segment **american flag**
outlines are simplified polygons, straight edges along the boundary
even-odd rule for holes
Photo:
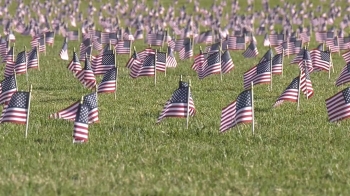
[[[249,123],[253,122],[252,94],[251,89],[244,91],[240,93],[235,101],[229,104],[229,105],[222,109],[220,127],[220,132],[224,132],[233,127],[234,127],[239,124],[244,123]]]
[[[37,47],[33,48],[27,55],[27,69],[36,68],[38,68],[39,64],[39,62],[37,52]]]
[[[9,42],[3,37],[1,37],[0,42],[0,54],[3,60],[4,59],[5,59],[7,55],[8,49],[8,44]]]
[[[15,68],[16,74],[23,74],[27,72],[27,62],[26,51],[21,51],[23,52],[18,53],[15,63]]]
[[[349,63],[350,61],[350,50],[342,54],[342,56],[346,63]]]
[[[207,54],[202,52],[202,50],[200,50],[200,53],[194,57],[194,61],[192,66],[191,67],[192,69],[196,71],[200,68],[201,68],[202,65],[206,59],[207,55]]]
[[[322,43],[327,40],[327,36],[328,38],[327,33],[330,37],[331,36],[330,32],[329,34],[326,32],[316,32],[315,34],[316,40],[318,43]],[[333,39],[333,36],[332,37]]]
[[[104,74],[109,70],[114,67],[115,67],[115,55],[112,50],[112,53],[106,53],[102,55],[102,59],[101,63],[96,66],[93,67],[93,71],[95,75],[99,75]]]
[[[284,56],[289,55],[291,54],[290,50],[291,46],[290,48],[290,43],[286,41],[287,42],[284,42],[276,47],[275,48],[277,54],[282,54],[283,52]]]
[[[134,52],[133,54],[128,61],[126,65],[127,68],[130,69],[131,69],[134,64],[140,64],[139,58],[136,50],[134,48]]]
[[[118,38],[117,33],[109,33],[109,41],[112,45],[116,45],[118,41]]]
[[[212,43],[214,39],[213,38],[212,32],[213,31],[209,30],[205,32],[204,32],[199,35],[197,39],[197,43],[211,44]]]
[[[154,76],[155,74],[155,54],[148,54],[145,58],[143,62],[137,65],[132,66],[130,73],[130,75],[132,78],[136,78],[140,76]]]
[[[245,58],[251,58],[256,57],[259,53],[257,48],[254,42],[251,42],[245,51],[242,53]]]
[[[88,116],[89,120],[89,124],[92,123],[97,122],[99,121],[98,114],[98,110],[97,93],[95,92],[92,93],[87,95],[86,94],[83,98],[83,104],[87,105],[89,108],[89,112]],[[77,101],[73,103],[73,104],[66,108],[50,115],[49,118],[60,119],[64,119],[73,121],[75,119],[78,109],[80,102],[81,101]]]
[[[17,91],[16,78],[13,74],[12,76],[7,77],[1,81],[0,86],[0,104],[4,104],[7,105],[10,100],[12,95]]]
[[[222,43],[218,42],[211,45],[209,45],[205,48],[205,52],[209,54],[216,52],[218,52],[220,50],[221,44]]]
[[[244,50],[246,49],[245,38],[244,36],[230,36],[228,39],[228,46],[229,50]]]
[[[167,57],[167,53],[163,52],[156,52],[156,70],[159,71],[164,72],[166,71],[166,67],[167,61],[166,63]]]
[[[75,40],[79,40],[79,31],[77,30],[73,31],[68,31],[67,34],[68,40],[72,41]]]
[[[202,65],[197,71],[199,79],[203,79],[208,76],[214,74],[219,74],[221,71],[220,52],[215,52],[208,56],[206,60],[204,61]]]
[[[64,60],[69,60],[68,53],[67,44],[66,40],[65,40],[61,49],[60,54],[60,58]]]
[[[49,45],[53,45],[54,43],[54,39],[55,33],[52,31],[47,31],[49,32],[45,32],[45,42],[49,44]]]
[[[75,74],[81,71],[82,70],[81,66],[77,53],[73,51],[73,57],[71,61],[67,67],[68,69],[69,70],[73,72]]]
[[[344,68],[342,70],[337,80],[336,81],[336,86],[339,86],[346,83],[350,82],[350,63],[349,63],[347,64],[346,64]]]
[[[152,46],[162,46],[164,39],[164,34],[159,32],[157,33],[152,33],[148,35],[147,45],[148,44]]]
[[[271,46],[277,46],[283,43],[284,41],[284,34],[270,34],[269,37],[269,39]]]
[[[282,54],[277,54],[273,57],[272,62],[272,74],[282,74],[283,68],[283,58]]]
[[[131,45],[131,41],[129,40],[119,40],[117,44],[115,50],[116,48],[116,53],[119,54],[128,54],[130,53]]]
[[[323,70],[328,71],[330,70],[331,63],[330,65],[330,52],[326,51],[323,51],[315,50],[315,52],[311,53],[314,55],[311,55],[312,65],[314,70],[319,70],[319,71]]]
[[[338,39],[339,49],[342,50],[346,50],[350,49],[350,37],[339,37]]]
[[[33,48],[38,47],[38,42],[40,37],[38,36],[34,36],[31,41],[30,44],[32,49]]]
[[[268,34],[265,34],[264,39],[263,45],[266,46],[270,46],[271,45]]]
[[[4,74],[5,77],[8,77],[14,74],[15,64],[15,62],[11,61],[7,61],[5,65],[5,69]]]
[[[146,56],[148,56],[150,54],[155,54],[155,50],[151,48],[147,48],[142,51],[138,53],[138,58],[140,62],[143,62]]]
[[[329,47],[331,52],[333,53],[338,52],[340,51],[338,41],[338,37],[334,37],[333,39],[327,39],[326,43],[328,47]]]
[[[93,44],[93,49],[98,50],[96,51],[101,51],[103,48],[101,41],[101,39],[102,38],[98,37],[94,39],[93,38],[93,42],[92,46]]]
[[[191,58],[193,55],[193,53],[191,41],[187,42],[184,46],[179,52],[179,58],[182,60]]]
[[[186,44],[190,42],[190,39],[186,38],[185,39],[181,39],[175,40],[175,44],[174,49],[176,52],[179,52],[185,45]]]
[[[302,91],[306,96],[307,98],[311,98],[313,96],[314,92],[312,85],[312,83],[310,77],[309,72],[305,65],[304,66],[302,69],[300,78],[300,87]]]
[[[243,80],[244,78],[244,88],[247,89],[251,86],[251,82],[253,82],[253,85],[260,84],[270,83],[271,81],[271,64],[270,66],[271,61],[264,61],[253,67],[251,69],[244,73]]]
[[[276,107],[282,104],[284,101],[297,102],[299,95],[299,88],[300,78],[299,76],[295,78],[292,81],[284,91],[279,97],[273,106],[274,107]]]
[[[93,71],[91,67],[90,61],[86,58],[85,60],[85,64],[84,68],[80,71],[76,73],[76,76],[81,83],[87,88],[90,89],[96,86],[96,80]]]
[[[234,67],[234,63],[233,63],[232,59],[228,50],[226,50],[221,56],[221,72],[223,73],[227,73],[231,71]]]
[[[108,93],[115,92],[116,88],[117,71],[116,67],[113,67],[105,73],[101,82],[99,86],[98,87],[98,93]]]
[[[101,35],[101,43],[104,44],[109,44],[110,41],[108,40],[110,40],[109,37],[110,32],[102,32]]]
[[[305,65],[306,68],[307,67],[309,73],[313,72],[313,68],[312,61],[310,53],[307,49],[304,50],[303,59],[298,63],[300,70],[303,70]]]
[[[15,92],[11,97],[11,98],[8,105],[4,107],[4,109],[1,116],[0,123],[8,122],[13,123],[22,124],[26,124],[27,122],[27,117],[29,109],[30,96],[30,92]]]
[[[299,52],[293,59],[290,63],[291,64],[298,64],[301,60],[302,62],[303,58],[305,50],[303,47]],[[314,52],[312,51],[314,50],[310,51],[310,55]]]
[[[187,111],[191,117],[192,116],[193,116],[196,112],[193,99],[190,91],[190,87],[184,87],[187,85],[181,85],[183,86],[174,91],[171,98],[167,101],[159,117],[158,118],[157,123],[161,122],[164,118],[169,117],[187,117]],[[186,110],[189,109],[189,111]]]
[[[14,61],[14,48],[15,47],[11,46],[7,53],[6,59],[4,59],[4,62],[10,61]]]
[[[306,43],[310,42],[310,34],[309,36],[308,32],[303,32],[299,34],[299,36],[302,41],[302,43]]]
[[[130,31],[128,27],[127,26],[123,34],[123,39],[126,40],[134,41],[135,39],[131,32]]]
[[[168,53],[166,61],[166,66],[169,67],[175,67],[177,66],[177,62],[173,52],[173,49],[169,46],[168,45],[167,55]]]
[[[79,104],[77,108],[77,110],[74,123],[74,127],[73,136],[74,140],[73,141],[74,143],[79,142],[87,142],[88,140],[88,127],[89,121],[88,123],[89,118],[88,116],[89,112],[89,108],[88,106],[83,104]]]
[[[45,35],[41,35],[39,39],[38,38],[39,48],[39,52],[46,52],[46,48]]]
[[[337,93],[331,97],[325,100],[326,104],[326,108],[328,113],[328,117],[330,122],[333,122],[349,118],[350,116],[350,111],[349,113],[350,105],[350,87],[348,87]]]

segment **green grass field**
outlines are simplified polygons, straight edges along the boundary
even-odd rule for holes
[[[163,73],[157,73],[157,85],[154,86],[154,77],[129,78],[129,72],[125,66],[129,56],[118,56],[119,70],[117,97],[115,101],[113,94],[99,94],[99,118],[101,123],[89,125],[89,142],[85,144],[72,144],[73,123],[63,120],[48,119],[48,115],[68,106],[91,91],[84,89],[77,79],[67,70],[68,61],[61,60],[58,55],[63,41],[62,37],[56,36],[54,48],[48,47],[46,57],[41,52],[40,61],[40,70],[30,70],[28,83],[24,74],[17,76],[19,90],[28,90],[29,86],[33,85],[28,138],[24,138],[25,125],[4,124],[0,126],[0,195],[346,195],[350,194],[349,184],[350,166],[349,121],[329,124],[324,100],[347,86],[336,87],[334,83],[345,63],[339,54],[333,54],[334,69],[329,80],[327,72],[318,72],[311,75],[315,95],[309,101],[303,96],[300,101],[300,110],[296,111],[296,103],[285,103],[273,110],[272,105],[294,77],[298,75],[298,65],[288,65],[293,56],[284,60],[284,76],[273,76],[273,88],[270,92],[267,85],[258,85],[254,87],[255,120],[255,136],[251,132],[251,124],[238,126],[223,134],[219,133],[221,109],[233,101],[243,89],[243,73],[256,64],[267,49],[262,46],[263,37],[257,37],[259,45],[259,57],[255,59],[244,59],[240,52],[230,52],[236,68],[224,76],[222,82],[217,74],[200,81],[191,67],[192,61],[178,61],[178,67],[174,69],[167,69],[166,78]],[[193,97],[197,111],[196,115],[190,119],[190,127],[186,130],[186,119],[178,118],[167,118],[157,125],[155,123],[166,101],[177,87],[180,74],[185,81],[191,80]],[[24,37],[16,34],[16,54],[22,50],[24,46],[30,47],[30,37]],[[70,58],[74,47],[78,49],[80,43],[71,41],[69,45]],[[134,43],[138,51],[146,47],[141,40]],[[310,45],[311,49],[317,45],[314,41]],[[4,66],[0,66],[0,73],[3,73]],[[195,46],[195,55],[199,47]]]

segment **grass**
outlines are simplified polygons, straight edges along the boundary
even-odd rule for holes
[[[273,76],[273,89],[270,93],[267,85],[259,85],[254,87],[256,129],[255,135],[251,135],[251,125],[241,125],[223,134],[219,133],[221,109],[234,100],[243,89],[243,73],[256,64],[267,49],[262,47],[262,37],[258,37],[260,57],[253,59],[243,59],[241,52],[230,52],[236,67],[234,71],[223,76],[223,82],[218,75],[199,80],[195,72],[191,70],[191,61],[179,61],[177,69],[168,69],[166,78],[161,72],[157,76],[157,86],[154,87],[153,80],[150,76],[131,80],[124,66],[128,59],[127,55],[118,57],[120,71],[118,81],[117,99],[111,94],[99,94],[99,113],[100,123],[89,125],[89,143],[81,145],[72,144],[73,123],[62,120],[48,119],[48,115],[68,106],[90,91],[83,88],[66,68],[68,62],[59,59],[59,52],[64,38],[56,36],[54,48],[48,47],[46,56],[40,55],[40,70],[30,70],[28,84],[23,74],[17,77],[19,90],[26,90],[33,84],[33,94],[30,113],[29,136],[25,140],[24,135],[25,125],[4,124],[0,126],[0,195],[342,195],[349,195],[350,169],[348,162],[350,157],[349,132],[349,121],[334,123],[328,122],[325,104],[326,99],[347,86],[337,87],[333,84],[346,62],[337,54],[333,55],[333,59],[335,71],[328,81],[328,73],[320,72],[311,74],[315,95],[309,100],[301,97],[301,110],[297,112],[295,103],[286,103],[275,109],[271,107],[280,94],[298,73],[298,66],[287,64],[292,58],[285,58],[284,76]],[[186,82],[189,78],[192,83],[192,91],[197,113],[190,121],[189,130],[185,129],[186,119],[169,118],[156,125],[156,120],[166,101],[177,87],[180,74]],[[16,54],[22,50],[23,46],[29,46],[30,38],[16,35]],[[69,45],[70,56],[74,46],[78,48],[80,43],[71,41]],[[134,44],[139,51],[144,47],[143,41],[138,41]],[[316,43],[312,42],[310,48],[316,47]],[[2,65],[0,72],[5,69]],[[198,46],[194,52],[198,53]]]

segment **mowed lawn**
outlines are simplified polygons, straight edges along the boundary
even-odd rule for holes
[[[98,98],[100,123],[89,125],[89,142],[85,144],[72,144],[73,122],[62,120],[48,119],[49,115],[70,105],[92,91],[84,88],[66,67],[69,62],[60,59],[58,55],[64,39],[56,35],[54,47],[47,46],[47,54],[40,53],[40,70],[29,70],[27,83],[25,75],[17,75],[18,90],[27,90],[33,84],[28,138],[24,137],[25,129],[24,125],[0,124],[0,195],[259,195],[349,195],[350,156],[349,131],[350,122],[346,120],[338,123],[329,123],[325,105],[326,99],[348,86],[336,87],[334,83],[345,63],[341,56],[332,53],[334,69],[329,80],[327,72],[311,73],[311,79],[315,94],[309,101],[303,95],[300,100],[300,110],[296,111],[297,103],[285,103],[277,108],[271,108],[275,101],[292,80],[300,73],[297,65],[288,65],[294,56],[284,58],[284,76],[273,76],[273,84],[271,92],[266,84],[254,86],[255,134],[251,133],[251,124],[241,125],[229,130],[225,133],[219,133],[221,109],[236,99],[238,95],[243,89],[243,73],[256,64],[268,48],[262,46],[263,37],[257,37],[258,41],[259,57],[252,59],[244,59],[240,51],[230,51],[236,68],[220,80],[220,75],[213,75],[201,80],[191,68],[192,60],[178,61],[178,67],[174,69],[168,68],[166,74],[158,72],[156,87],[153,77],[130,78],[128,69],[124,66],[130,56],[122,55],[117,57],[119,70],[117,95],[115,100],[113,94],[100,94]],[[197,113],[190,121],[189,129],[186,129],[186,118],[167,118],[157,125],[156,121],[165,103],[177,87],[180,75],[184,81],[191,80],[193,97]],[[15,55],[24,49],[25,45],[29,51],[31,38],[16,34]],[[79,42],[73,40],[69,43],[69,54],[71,58],[74,46],[79,52]],[[141,40],[134,43],[138,52],[147,46]],[[313,37],[309,49],[317,46]],[[199,52],[199,46],[195,44],[195,55]],[[4,66],[0,66],[0,73],[4,72]],[[97,76],[99,82],[103,76]]]

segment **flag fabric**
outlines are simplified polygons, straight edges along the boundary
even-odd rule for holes
[[[268,61],[272,60],[273,54],[273,52],[271,48],[263,55],[264,56],[260,59],[259,63],[264,61]]]
[[[254,42],[251,42],[247,48],[243,53],[243,56],[246,58],[251,58],[255,57],[259,54],[258,51],[258,50]]]
[[[311,57],[313,69],[316,70],[320,71],[322,70],[329,71],[331,66],[330,59],[330,52],[326,51],[321,51],[315,50],[315,52]]]
[[[184,47],[179,51],[179,58],[182,60],[191,58],[193,55],[193,53],[191,41],[190,41],[186,43],[185,43]]]
[[[89,120],[89,124],[100,121],[99,120],[98,115],[98,110],[97,93],[95,92],[92,93],[87,95],[86,94],[83,98],[83,104],[88,106],[89,108],[89,112],[88,116]],[[80,101],[76,101],[71,105],[64,109],[50,115],[49,118],[59,119],[63,119],[73,121],[75,118],[79,107]]]
[[[177,62],[173,52],[173,49],[169,46],[168,45],[167,56],[166,63],[166,67],[175,67],[177,66]]]
[[[224,108],[222,109],[220,127],[220,132],[224,132],[231,128],[232,128],[239,124],[244,123],[249,123],[253,122],[252,94],[251,89],[242,92],[238,95],[237,99]]]
[[[21,51],[23,52],[18,53],[15,63],[15,68],[16,74],[23,74],[27,72],[27,60],[26,51]]]
[[[279,97],[273,106],[274,107],[276,107],[282,104],[284,101],[297,102],[299,94],[299,90],[300,78],[299,76],[295,78],[292,81],[284,91]]]
[[[350,49],[350,37],[339,37],[338,39],[339,49],[342,50],[346,50]]]
[[[326,43],[332,53],[335,53],[340,51],[339,47],[338,38],[339,37],[335,37],[332,39],[327,39]]]
[[[0,104],[4,104],[7,105],[10,100],[12,95],[17,91],[16,81],[16,77],[13,75],[8,77],[7,77],[1,81],[0,86]]]
[[[72,41],[77,40],[79,40],[79,31],[77,30],[73,31],[69,31],[67,32],[67,36],[68,40]]]
[[[98,87],[98,93],[109,93],[114,92],[116,91],[116,87],[117,71],[116,67],[113,67],[105,73],[101,82],[99,86]]]
[[[113,51],[109,51],[111,52],[105,52],[107,53],[103,54],[101,59],[101,63],[96,65],[92,67],[92,69],[95,75],[99,75],[104,74],[109,70],[114,67],[115,67],[115,53],[114,55]]]
[[[342,56],[346,63],[349,63],[350,61],[350,50],[348,50],[348,51],[342,54]]]
[[[123,34],[123,39],[126,40],[134,41],[135,39],[131,32],[130,31],[128,27],[127,26]]]
[[[140,76],[154,76],[155,72],[155,54],[148,54],[144,59],[144,60],[142,63],[132,66],[131,70],[129,74],[132,78],[136,78]]]
[[[66,41],[64,42],[59,55],[61,56],[59,57],[63,60],[69,60],[68,53],[68,48],[67,50],[68,46],[67,48],[67,42]]]
[[[7,55],[8,49],[8,44],[9,42],[3,37],[1,37],[0,42],[0,54],[1,58],[5,61],[7,59],[5,59]]]
[[[229,36],[228,41],[228,46],[229,50],[244,50],[246,49],[245,36]]]
[[[284,39],[284,34],[270,34],[269,37],[269,39],[271,46],[277,46],[283,43]]]
[[[337,93],[331,97],[325,100],[326,104],[327,114],[328,112],[328,117],[330,122],[334,122],[346,119],[350,117],[350,111],[349,113],[350,107],[350,87],[348,87]]]
[[[85,61],[85,57],[87,53],[87,57],[90,58],[91,52],[91,43],[90,38],[88,38],[84,40],[80,45],[80,58],[79,56],[80,61]]]
[[[326,41],[327,37],[327,32],[316,32],[315,35],[316,41],[320,43],[324,43],[322,42]]]
[[[342,70],[339,76],[336,81],[336,86],[339,86],[346,83],[350,82],[350,63],[347,63],[343,69]]]
[[[11,46],[7,53],[6,57],[3,62],[12,61],[14,61],[14,48],[15,47]]]
[[[74,126],[73,137],[74,138],[73,142],[87,142],[88,140],[88,120],[89,120],[88,116],[89,112],[89,108],[88,106],[83,104],[79,104],[76,114],[74,122]]]
[[[11,61],[7,61],[5,65],[4,77],[8,77],[14,74],[15,64],[15,62]]]
[[[185,85],[181,85],[178,89],[174,91],[171,98],[167,101],[159,117],[158,118],[157,123],[161,122],[164,118],[169,117],[187,117],[187,111],[191,117],[192,116],[194,115],[196,111],[193,99],[190,91],[190,87]],[[189,109],[189,111],[186,110]]]
[[[312,83],[310,77],[309,72],[306,66],[304,64],[304,67],[302,69],[300,79],[300,85],[301,91],[305,94],[307,98],[311,98],[313,96],[314,92],[312,85]]]
[[[147,45],[148,44],[152,46],[162,46],[164,38],[164,37],[163,33],[157,32],[159,33],[152,33],[148,35]]]
[[[39,63],[38,58],[37,47],[33,48],[27,55],[27,69],[33,69],[38,68]]]
[[[136,64],[140,64],[141,62],[139,61],[139,57],[137,52],[136,51],[135,49],[133,54],[128,61],[126,65],[127,68],[130,69]]]
[[[291,64],[297,64],[301,61],[303,60],[304,52],[305,54],[305,50],[303,47],[299,52],[293,59],[290,63]],[[312,51],[314,50],[310,51],[310,55],[314,52]]]
[[[39,39],[38,40],[39,48],[39,52],[46,52],[46,48],[45,35],[41,35]]]
[[[228,50],[226,50],[221,56],[221,72],[223,73],[227,73],[231,71],[234,67],[234,63],[233,63],[232,59]]]
[[[163,52],[156,52],[156,70],[161,72],[165,72],[166,71],[166,67],[167,61],[166,63],[167,57],[167,53]]]
[[[87,88],[90,89],[96,86],[96,80],[93,71],[91,67],[90,61],[86,58],[85,60],[85,64],[84,68],[80,71],[76,73],[76,76],[81,83]]]
[[[244,73],[243,79],[244,81],[244,88],[247,89],[251,86],[251,82],[253,82],[253,85],[260,84],[270,83],[271,81],[271,64],[270,66],[271,61],[264,61],[253,67],[251,69]]]
[[[129,54],[130,52],[131,45],[131,41],[129,40],[122,40],[118,41],[117,45],[115,49],[116,49],[116,53],[119,54]]]
[[[196,71],[200,68],[201,68],[202,65],[206,59],[207,55],[207,54],[202,52],[202,50],[200,50],[200,53],[194,57],[194,61],[192,66],[191,67],[192,69]]]
[[[34,36],[31,41],[30,43],[31,47],[31,48],[38,47],[38,42],[40,38],[39,36]]]
[[[80,62],[77,54],[75,54],[77,53],[73,51],[73,57],[71,61],[67,67],[68,69],[69,70],[73,72],[75,74],[81,71],[82,70]]]
[[[283,68],[283,55],[281,54],[277,54],[273,57],[272,62],[272,74],[282,74]]]
[[[52,31],[47,31],[49,32],[45,32],[45,42],[50,45],[53,45],[54,43],[54,39],[55,33]]]
[[[214,74],[219,74],[221,71],[220,52],[215,52],[208,56],[206,60],[204,61],[202,65],[197,71],[199,79],[203,79],[208,76]]]
[[[310,53],[307,49],[304,50],[303,59],[298,63],[300,70],[303,70],[304,68],[304,66],[306,66],[308,70],[309,73],[312,73],[313,72],[313,68],[312,61]]]
[[[4,107],[4,109],[1,116],[0,123],[8,122],[12,123],[21,124],[26,124],[27,122],[27,117],[29,109],[30,93],[31,92],[15,92],[11,97],[11,98],[8,105]]]

